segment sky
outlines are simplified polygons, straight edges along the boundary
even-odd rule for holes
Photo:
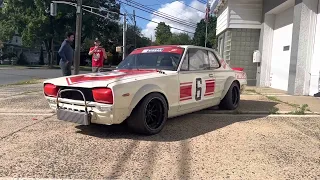
[[[182,0],[178,1],[172,0],[132,0],[132,2],[129,0],[119,0],[128,4],[121,3],[121,12],[126,12],[132,14],[133,10],[135,10],[136,15],[157,22],[165,22],[167,25],[190,32],[189,34],[192,38],[195,28],[194,28],[199,21],[205,17],[206,4],[202,3],[207,0]],[[153,22],[147,21],[137,17],[136,20],[137,24],[142,30],[143,35],[149,38],[155,39],[155,35],[154,30],[157,26],[157,24]],[[182,21],[178,23],[156,16],[157,11],[163,13],[163,15],[170,15],[179,20]],[[151,9],[150,12],[145,12],[139,9],[129,6],[135,3],[139,3],[144,5]],[[183,32],[176,29],[171,29],[171,32],[176,33]],[[128,19],[129,24],[133,24],[133,22],[129,16]],[[188,23],[188,26],[180,24],[182,23]],[[144,8],[139,7],[143,10]]]

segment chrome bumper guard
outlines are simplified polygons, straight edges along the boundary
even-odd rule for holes
[[[86,99],[84,95],[80,90],[72,89],[65,89],[63,90],[59,90],[56,101],[57,105],[57,118],[60,120],[71,122],[83,125],[90,125],[91,123],[91,114],[89,113],[88,112]],[[59,98],[63,92],[67,92],[68,91],[72,91],[77,92],[81,94],[84,100],[85,110],[84,112],[80,111],[76,111],[64,109],[60,107],[59,106]]]

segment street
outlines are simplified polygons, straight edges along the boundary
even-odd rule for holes
[[[0,85],[12,84],[15,83],[23,81],[25,81],[33,79],[39,79],[54,78],[62,76],[62,73],[60,69],[41,69],[37,68],[33,69],[29,69],[23,68],[25,69],[18,69],[9,68],[5,69],[0,69]],[[82,73],[87,73],[89,72],[83,71],[79,72]]]
[[[143,136],[130,133],[124,125],[105,126],[101,125],[81,126],[71,123],[59,121],[48,107],[41,91],[41,84],[20,86],[2,87],[0,91],[0,142],[0,177],[43,178],[110,179],[315,179],[320,178],[320,125],[318,116],[298,117],[276,115],[272,116],[262,115],[236,115],[210,114],[199,112],[168,120],[163,131],[159,135],[149,136]]]

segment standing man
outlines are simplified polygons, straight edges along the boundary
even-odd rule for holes
[[[94,47],[91,47],[89,51],[89,55],[92,55],[92,72],[101,72],[99,71],[103,68],[104,62],[104,60],[107,59],[107,55],[105,49],[100,46],[101,43],[97,37],[94,42]]]
[[[73,61],[74,55],[74,51],[72,47],[71,48],[71,44],[74,40],[74,33],[70,32],[66,33],[66,39],[63,41],[59,50],[58,53],[61,58],[59,64],[62,71],[63,76],[70,76],[71,74],[71,68]]]

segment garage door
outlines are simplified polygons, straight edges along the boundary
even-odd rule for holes
[[[279,89],[287,91],[288,87],[289,73],[290,57],[291,51],[292,35],[294,8],[292,7],[281,13],[276,15],[273,42],[272,58],[271,69],[271,88]]]

